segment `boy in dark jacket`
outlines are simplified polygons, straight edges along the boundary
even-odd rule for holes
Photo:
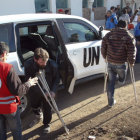
[[[130,64],[130,66],[133,67],[135,62],[136,50],[134,37],[126,30],[126,21],[119,20],[117,27],[107,34],[106,35],[103,39],[102,43],[101,52],[103,57],[108,63],[108,76],[109,74],[108,81],[107,95],[108,97],[108,104],[111,108],[115,103],[116,102],[114,99],[114,93],[116,76],[118,75],[119,77],[119,82],[120,84],[124,84],[126,77],[126,66],[125,62],[131,63]]]

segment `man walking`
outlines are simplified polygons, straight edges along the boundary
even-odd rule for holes
[[[22,96],[22,95],[26,94],[30,87],[36,84],[37,82],[37,78],[29,79],[26,83],[22,84],[18,76],[13,68],[11,64],[6,63],[7,55],[9,51],[9,47],[3,42],[0,42],[0,140],[6,140],[7,136],[6,135],[6,122],[7,122],[9,126],[12,133],[13,137],[14,140],[22,140],[22,132],[21,127],[20,114],[19,110],[18,105],[20,101],[18,96]]]
[[[53,60],[49,59],[49,55],[47,51],[41,48],[37,48],[34,53],[34,58],[25,63],[26,80],[27,79],[30,77],[34,77],[40,70],[45,74],[45,78],[48,84],[51,91],[52,98],[53,97],[55,97],[55,93],[58,85],[59,83],[59,77],[57,67],[57,65]],[[49,104],[45,99],[41,91],[37,85],[33,87],[32,87],[29,92],[30,102],[31,102],[31,106],[33,109],[33,111],[36,116],[36,117],[40,117],[40,107],[42,108],[43,114],[43,121],[44,127],[43,132],[45,133],[49,133],[50,131],[50,123],[52,118],[52,114],[50,105]]]
[[[114,92],[116,76],[118,75],[118,79],[120,84],[124,84],[126,78],[126,74],[127,70],[126,71],[126,66],[125,62],[131,63],[130,64],[130,66],[133,67],[135,62],[136,50],[134,36],[132,36],[126,29],[126,25],[127,27],[126,21],[119,20],[117,27],[107,34],[106,35],[103,39],[102,43],[101,52],[103,57],[108,63],[108,83],[107,92],[108,100],[108,104],[111,108],[115,103],[116,102],[114,99]]]

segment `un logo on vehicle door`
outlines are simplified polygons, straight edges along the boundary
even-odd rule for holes
[[[0,80],[0,89],[2,85],[1,79]]]

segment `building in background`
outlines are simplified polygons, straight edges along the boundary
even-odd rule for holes
[[[18,14],[29,13],[58,13],[59,9],[66,10],[68,11],[67,15],[68,14],[80,16],[92,21],[94,23],[99,26],[104,24],[104,17],[107,9],[108,10],[109,10],[111,6],[115,6],[119,5],[122,7],[124,7],[125,6],[125,0],[24,0],[21,1],[17,0],[11,0],[13,1],[6,0],[2,1],[2,0],[0,2],[1,7],[0,10],[0,15]],[[135,2],[136,3],[132,4],[134,10],[135,9],[139,7],[140,7],[140,0],[135,0]],[[132,3],[132,1],[134,0],[126,0]]]

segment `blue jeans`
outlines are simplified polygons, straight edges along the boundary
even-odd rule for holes
[[[18,107],[17,111],[11,114],[0,114],[0,140],[6,140],[7,137],[6,132],[7,132],[6,127],[6,121],[12,133],[13,137],[14,140],[22,140],[22,132],[21,125],[20,114],[19,109]]]
[[[127,71],[126,70],[126,64],[118,65],[120,64],[114,64],[108,63],[108,82],[107,91],[108,101],[108,105],[111,106],[114,104],[114,95],[115,85],[116,77],[118,74],[118,78],[119,82],[124,83],[126,78]]]

